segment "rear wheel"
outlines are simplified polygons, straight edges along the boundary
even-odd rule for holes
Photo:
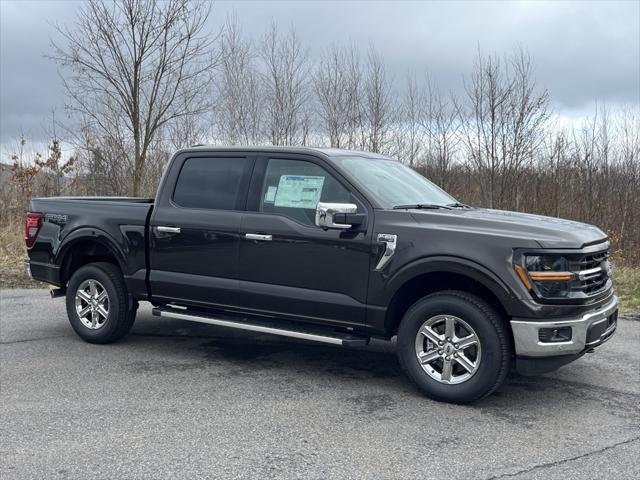
[[[414,304],[403,317],[398,333],[398,357],[404,371],[426,395],[437,400],[455,403],[470,403],[490,394],[501,385],[507,375],[511,356],[511,348],[506,329],[498,313],[483,300],[466,292],[448,291],[433,294],[425,297]]]
[[[135,319],[136,310],[135,306],[130,307],[125,283],[119,268],[111,263],[99,262],[86,265],[77,270],[72,276],[67,287],[66,304],[68,317],[72,327],[79,336],[88,342],[101,344],[114,342],[123,337],[130,329]]]

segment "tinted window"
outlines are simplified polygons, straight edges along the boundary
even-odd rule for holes
[[[175,187],[173,199],[175,203],[183,207],[194,208],[229,210],[236,209],[238,193],[247,158],[189,158],[184,162]]]
[[[310,225],[315,225],[315,210],[318,202],[347,203],[359,204],[351,193],[323,168],[313,163],[300,160],[289,160],[271,159],[268,163],[261,195],[260,211],[268,213],[274,213],[290,217],[302,223]]]

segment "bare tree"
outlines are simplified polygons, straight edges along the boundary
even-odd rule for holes
[[[149,149],[159,130],[177,119],[206,112],[211,108],[210,79],[213,63],[210,49],[216,37],[205,31],[205,26],[210,10],[210,3],[203,1],[177,0],[118,0],[112,3],[98,0],[89,0],[80,8],[77,20],[72,26],[55,26],[62,41],[53,44],[54,52],[51,57],[62,67],[64,83],[70,102],[69,108],[84,118],[95,132],[109,136],[114,123],[125,123],[120,128],[132,142],[132,195],[139,195]]]
[[[263,99],[266,108],[265,117],[265,128],[273,145],[291,145],[303,143],[308,133],[308,117],[305,107],[309,94],[307,80],[309,76],[307,57],[297,34],[293,28],[283,36],[279,35],[277,25],[273,23],[270,29],[263,38],[260,52],[264,65],[263,79],[266,86]]]
[[[593,117],[584,119],[580,128],[576,131],[572,131],[573,149],[572,158],[574,166],[574,182],[583,195],[582,205],[581,220],[592,217],[596,209],[596,186],[594,181],[597,176],[599,166],[596,149],[596,145],[598,141],[598,109],[596,105],[595,115]]]
[[[254,61],[256,56],[251,42],[244,39],[241,30],[235,17],[229,17],[226,21],[220,40],[220,65],[218,77],[216,81],[217,94],[216,117],[217,132],[219,139],[229,144],[254,144],[260,141],[260,125],[262,117],[261,84],[258,71]]]
[[[545,123],[549,116],[547,91],[538,94],[533,76],[533,62],[526,52],[518,49],[503,65],[497,57],[487,57],[479,52],[470,81],[465,85],[466,95],[466,105],[457,105],[465,132],[464,139],[468,157],[479,173],[478,177],[486,204],[491,208],[504,206],[509,203],[519,206],[515,181],[525,163],[532,161],[533,154],[542,143]]]
[[[424,93],[419,84],[414,73],[408,73],[406,78],[405,89],[398,108],[396,125],[394,129],[395,147],[393,152],[387,152],[395,155],[410,166],[416,167],[423,152],[424,131],[422,127],[424,114]]]
[[[205,140],[210,132],[209,124],[211,115],[207,114],[200,116],[190,115],[179,118],[167,125],[166,129],[163,129],[156,137],[166,140],[168,149],[175,150],[199,144],[205,143]]]
[[[132,166],[130,155],[131,142],[123,136],[123,132],[115,129],[109,134],[96,134],[91,124],[88,122],[80,126],[76,142],[78,147],[79,169],[85,180],[86,194],[99,195],[127,195],[130,191],[130,184],[129,180]]]
[[[346,122],[347,148],[354,149],[365,149],[367,144],[367,137],[364,130],[364,116],[363,107],[364,85],[359,52],[353,43],[345,50],[346,70],[346,89],[345,108]]]
[[[347,55],[343,49],[334,46],[327,50],[317,65],[314,77],[314,86],[319,108],[319,116],[322,120],[321,129],[328,134],[330,146],[336,148],[342,148],[346,141],[345,134],[349,118],[347,114],[350,105],[349,98],[350,93],[349,84],[349,73],[347,65]]]
[[[620,212],[619,229],[619,247],[625,251],[634,250],[638,251],[640,235],[640,190],[638,186],[640,182],[640,110],[636,108],[627,108],[620,112],[617,126],[619,133],[619,158],[616,170],[622,173],[621,177],[616,185],[619,194],[613,197],[620,198],[621,204],[617,210]]]
[[[460,141],[460,122],[454,99],[444,96],[427,74],[424,81],[425,92],[422,96],[423,107],[423,113],[421,117],[421,124],[424,135],[424,160],[426,169],[431,179],[445,189],[451,188],[451,169],[458,156]]]
[[[363,109],[366,130],[368,137],[367,147],[370,151],[378,153],[384,151],[392,123],[394,119],[394,96],[392,92],[392,86],[382,59],[372,46],[369,51],[367,60]]]
[[[539,168],[547,174],[540,176],[539,182],[544,184],[538,186],[536,195],[532,197],[539,201],[536,210],[547,215],[559,217],[567,194],[566,184],[564,180],[570,168],[571,147],[567,132],[556,124],[547,134],[540,152]]]

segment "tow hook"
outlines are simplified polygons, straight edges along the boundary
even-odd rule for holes
[[[595,348],[591,348],[587,350],[586,353],[593,353],[595,352]]]

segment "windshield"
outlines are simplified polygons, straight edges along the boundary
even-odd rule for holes
[[[397,161],[378,159],[373,160],[362,157],[336,157],[335,160],[346,170],[357,179],[360,184],[385,208],[391,208],[404,205],[428,204],[437,205],[446,205],[456,203],[456,200],[417,172]]]

